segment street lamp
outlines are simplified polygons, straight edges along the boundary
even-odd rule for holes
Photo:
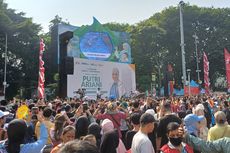
[[[180,28],[181,42],[180,47],[181,45],[182,60],[182,64],[183,80],[183,84],[186,85],[186,69],[185,54],[185,50],[184,46],[185,48],[184,37],[184,33],[183,24],[183,20],[182,7],[183,7],[185,3],[182,1],[181,0],[179,4],[180,14]]]
[[[198,35],[197,37],[196,32],[193,36],[194,40],[195,38],[195,42],[196,56],[196,64],[197,70],[196,68],[197,76],[198,83],[200,83],[200,74],[201,70],[199,70],[199,62],[198,53],[197,44],[199,43],[198,39]]]
[[[188,86],[189,92],[188,90],[189,93],[189,97],[191,94],[190,81],[191,79],[190,80],[190,75],[191,69],[187,69],[188,77]]]
[[[5,32],[5,60],[4,73],[4,79],[3,83],[4,91],[3,89],[4,99],[6,98],[5,94],[6,96],[6,89],[7,85],[6,78],[6,72],[7,68],[6,70],[7,66],[7,35]]]

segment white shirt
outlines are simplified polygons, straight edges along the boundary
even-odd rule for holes
[[[131,152],[134,153],[155,153],[154,149],[151,142],[146,134],[145,134],[140,131],[138,132],[134,135],[131,148]]]

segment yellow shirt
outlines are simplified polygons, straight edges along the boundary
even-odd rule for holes
[[[225,137],[230,137],[230,125],[222,125],[224,126],[219,125],[215,125],[215,126],[209,129],[208,136],[208,141],[212,141]]]
[[[44,123],[46,128],[47,128],[48,133],[48,137],[46,145],[47,144],[52,144],[52,142],[50,134],[50,129],[54,127],[54,124],[50,121],[45,120],[45,121],[42,122]],[[35,129],[35,134],[39,140],[40,134],[40,122],[37,122]]]

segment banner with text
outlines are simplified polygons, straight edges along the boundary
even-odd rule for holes
[[[81,88],[86,90],[86,96],[90,97],[95,99],[99,87],[102,95],[102,97],[110,97],[119,98],[123,96],[129,96],[131,92],[136,90],[135,69],[135,65],[133,64],[127,64],[111,62],[91,60],[82,59],[78,58],[74,58],[74,74],[72,75],[68,75],[67,84],[67,96],[69,97],[73,97],[77,96],[76,91]]]

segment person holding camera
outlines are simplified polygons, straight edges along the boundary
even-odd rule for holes
[[[87,102],[85,102],[79,106],[75,113],[75,118],[77,119],[82,116],[86,117],[88,119],[89,123],[91,123],[95,122],[95,120],[92,114],[91,113]]]
[[[118,130],[119,134],[119,137],[122,138],[122,136],[120,128],[121,124],[121,120],[124,119],[124,120],[126,119],[128,115],[128,111],[122,107],[121,106],[117,106],[116,103],[109,102],[107,105],[107,109],[105,113],[103,114],[99,113],[99,111],[103,108],[99,107],[95,110],[95,111],[93,116],[97,119],[100,120],[104,119],[108,119],[112,121],[114,125],[114,128]],[[126,113],[123,113],[117,110],[122,110],[124,112]]]

